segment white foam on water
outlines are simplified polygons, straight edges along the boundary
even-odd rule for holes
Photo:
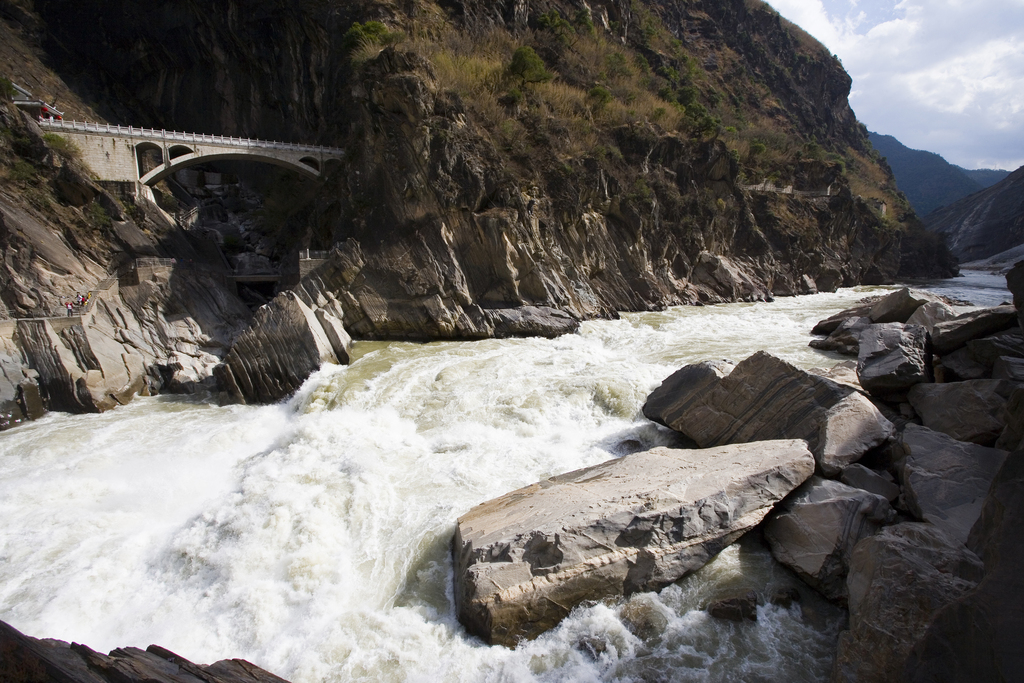
[[[453,614],[450,542],[456,519],[475,505],[540,479],[671,441],[671,433],[643,419],[639,411],[650,390],[685,362],[722,357],[737,361],[763,348],[804,367],[831,365],[837,358],[807,348],[812,323],[871,292],[846,290],[798,299],[626,315],[621,320],[585,323],[580,333],[556,339],[489,340],[467,343],[357,344],[357,360],[350,367],[328,367],[311,377],[292,401],[279,406],[222,408],[167,398],[144,399],[100,416],[54,415],[0,435],[0,618],[31,635],[83,642],[98,650],[156,643],[200,663],[241,656],[293,681],[396,681],[779,680],[814,680],[827,670],[841,615],[817,604],[818,621],[801,618],[799,608],[761,607],[756,624],[717,623],[701,611],[708,597],[740,583],[768,595],[774,585],[793,580],[770,561],[766,550],[741,544],[731,547],[704,570],[661,592],[579,608],[555,630],[514,650],[487,646],[464,633]],[[655,629],[634,635],[622,610],[661,614]]]

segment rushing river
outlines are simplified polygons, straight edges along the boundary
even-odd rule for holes
[[[223,407],[168,397],[142,399],[102,415],[54,415],[0,434],[0,618],[30,635],[85,643],[98,651],[157,643],[199,663],[241,656],[293,681],[818,681],[826,678],[844,614],[802,587],[803,602],[784,609],[766,600],[778,588],[802,585],[775,562],[754,535],[729,548],[704,569],[662,591],[581,607],[558,628],[514,650],[487,646],[464,633],[454,616],[449,545],[456,518],[476,504],[548,476],[673,441],[669,432],[645,420],[639,411],[648,393],[682,364],[710,358],[741,359],[763,348],[803,368],[830,366],[842,359],[807,347],[813,323],[880,289],[859,288],[770,303],[675,309],[584,324],[580,333],[556,339],[491,340],[467,343],[357,343],[351,367],[328,367],[312,377],[288,404],[264,407]],[[755,622],[738,624],[710,619],[701,609],[710,599],[751,587],[766,599]],[[965,284],[954,296],[968,298],[978,287]]]

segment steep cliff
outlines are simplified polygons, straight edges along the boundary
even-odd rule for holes
[[[345,324],[359,337],[420,338],[467,336],[455,321],[469,308],[553,307],[581,319],[676,304],[757,299],[895,278],[900,268],[900,241],[915,228],[887,169],[872,161],[866,136],[846,102],[851,80],[828,51],[761,2],[521,2],[280,2],[232,0],[214,10],[194,2],[148,3],[49,0],[36,3],[53,63],[83,95],[120,123],[329,143],[348,151],[308,209],[286,228],[302,235],[284,245],[323,248],[355,239],[360,246],[359,295],[347,298]],[[513,56],[525,46],[543,63],[537,74],[513,67]],[[775,185],[822,195],[800,196],[770,191]]]

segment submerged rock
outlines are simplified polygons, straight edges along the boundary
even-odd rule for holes
[[[453,546],[458,617],[468,631],[490,643],[513,646],[522,638],[534,638],[554,626],[582,601],[658,589],[699,568],[764,518],[771,507],[812,474],[815,463],[804,441],[786,440],[695,450],[654,449],[548,479],[477,506],[458,520]]]
[[[245,660],[239,659],[222,660],[210,665],[197,665],[159,646],[151,645],[145,650],[133,647],[115,649],[105,656],[84,645],[49,639],[41,640],[24,635],[10,625],[0,621],[0,679],[8,683],[32,683],[48,681],[69,683],[289,683],[283,679]]]
[[[755,590],[749,590],[742,594],[717,600],[708,605],[707,611],[713,618],[739,622],[746,620],[757,621],[757,613],[758,599]]]
[[[799,438],[807,441],[821,470],[827,475],[837,475],[845,465],[858,460],[865,452],[887,441],[893,432],[893,427],[870,401],[852,388],[801,370],[782,360],[762,351],[741,362],[727,375],[720,377],[712,368],[684,369],[652,394],[644,408],[645,415],[682,433],[702,447],[785,438]],[[701,379],[688,383],[682,380],[692,375]]]
[[[860,541],[853,550],[847,582],[850,617],[849,629],[841,634],[832,678],[834,682],[855,683],[903,680],[905,663],[911,648],[924,634],[933,616],[941,609],[973,589],[982,578],[983,565],[976,555],[932,525],[919,523],[905,523],[885,528],[878,534]]]
[[[844,600],[847,595],[846,578],[850,554],[858,541],[877,532],[881,525],[892,522],[896,515],[884,497],[834,481],[812,477],[774,511],[764,526],[764,535],[776,560],[790,568],[806,582],[831,600]]]

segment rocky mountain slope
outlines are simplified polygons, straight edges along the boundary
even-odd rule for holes
[[[1011,174],[1001,182],[932,213],[926,218],[925,223],[929,230],[946,236],[947,242],[954,254],[963,261],[974,261],[988,258],[1024,244],[1024,166]]]
[[[951,164],[939,155],[932,152],[910,149],[893,136],[869,133],[871,144],[883,156],[895,175],[898,184],[919,216],[926,216],[933,211],[999,182],[1007,176],[1009,172],[989,169],[967,170]]]
[[[717,2],[478,3],[471,0],[372,2],[232,0],[212,8],[197,3],[1,0],[3,29],[24,55],[3,60],[12,78],[38,82],[66,95],[70,112],[118,123],[328,144],[347,150],[317,190],[290,193],[312,198],[269,227],[268,257],[280,264],[301,247],[334,250],[328,267],[301,293],[311,324],[339,315],[354,338],[475,338],[508,334],[554,334],[573,329],[577,320],[674,305],[763,299],[857,284],[891,282],[898,274],[938,275],[956,272],[938,239],[922,230],[887,168],[873,159],[865,132],[846,103],[851,81],[833,55],[762,2]],[[141,255],[192,258],[174,230],[141,227],[118,199],[99,192],[85,202],[54,194],[52,219],[75,256],[88,244],[91,265],[59,289],[80,290]],[[18,265],[7,300],[28,296],[10,315],[35,315],[61,298],[41,261]],[[40,148],[32,154],[12,142],[9,169],[26,162],[49,181],[63,171],[43,160],[57,142],[38,135]],[[109,228],[85,228],[78,215],[101,215],[118,216]],[[38,183],[27,179],[12,196],[24,207]],[[232,368],[263,367],[252,359],[234,358]],[[126,222],[142,229],[127,237]]]

